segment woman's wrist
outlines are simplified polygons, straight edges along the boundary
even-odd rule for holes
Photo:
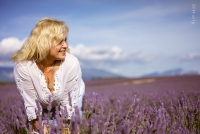
[[[30,122],[32,122],[32,126],[34,131],[34,133],[39,131],[38,126],[38,119],[35,119]]]

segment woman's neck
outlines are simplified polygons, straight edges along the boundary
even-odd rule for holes
[[[39,64],[45,68],[50,67],[54,65],[55,65],[56,61],[57,60],[50,60],[46,59],[38,63]]]
[[[56,60],[50,60],[46,59],[42,61],[37,63],[38,66],[43,73],[48,73],[53,70],[56,63]]]

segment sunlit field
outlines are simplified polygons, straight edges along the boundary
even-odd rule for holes
[[[83,115],[81,121],[77,111],[69,126],[65,121],[68,113],[64,110],[59,111],[58,107],[56,111],[55,121],[57,125],[47,123],[46,125],[49,133],[54,134],[56,133],[61,134],[61,133],[65,134],[69,133],[80,134],[200,134],[200,76],[179,76],[175,77],[162,77],[152,78],[130,79],[121,78],[111,79],[100,79],[85,81],[86,85],[86,92],[83,104]],[[24,110],[23,103],[17,90],[15,84],[5,84],[0,86],[0,134],[22,134],[31,133],[32,127],[28,122]],[[40,128],[40,133],[43,133],[43,125],[39,124]],[[40,120],[42,117],[39,115],[40,109],[36,111]],[[47,118],[52,114],[51,113],[42,118]],[[50,104],[48,108],[52,108]],[[63,116],[59,116],[61,112]],[[69,128],[69,132],[65,129]]]

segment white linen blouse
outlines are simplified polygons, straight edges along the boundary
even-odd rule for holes
[[[55,80],[54,91],[51,93],[47,87],[47,86],[43,72],[39,69],[34,61],[29,61],[19,62],[15,63],[14,70],[14,75],[17,87],[24,101],[24,105],[26,110],[26,114],[28,118],[29,122],[30,121],[37,118],[35,110],[37,109],[36,100],[39,101],[40,106],[44,109],[46,109],[49,103],[49,95],[51,98],[52,107],[59,106],[61,106],[61,108],[66,107],[68,112],[68,118],[69,120],[72,116],[75,110],[75,106],[77,106],[77,104],[79,97],[83,96],[83,95],[85,91],[85,85],[82,79],[82,74],[78,59],[74,56],[68,53],[66,53],[66,55],[65,60],[61,62],[59,69],[55,72],[54,79]]]

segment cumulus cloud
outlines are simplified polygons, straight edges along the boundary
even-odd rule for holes
[[[4,38],[0,43],[0,56],[6,58],[10,57],[12,53],[13,53],[19,49],[20,49],[23,44],[23,43],[25,40],[26,39],[22,40],[17,39],[19,38],[12,37],[8,37],[10,38]]]
[[[110,60],[108,61],[113,60],[111,61],[118,60],[123,60],[127,59],[128,55],[118,47],[117,46],[109,47],[105,46],[101,47],[98,46],[94,47],[87,47],[82,44],[77,45],[76,47],[72,47],[72,53],[78,57],[83,60],[100,61],[105,61]]]
[[[140,52],[130,53],[127,52],[123,50],[117,46],[97,46],[89,47],[82,44],[78,44],[77,46],[73,47],[71,47],[71,50],[72,54],[76,56],[80,60],[82,64],[86,64],[98,66],[99,65],[114,65],[122,63],[136,62],[137,63],[145,63],[153,60],[154,58],[145,54]]]
[[[4,38],[4,39],[0,41],[0,66],[13,66],[13,62],[10,59],[11,55],[15,52],[20,49],[23,44],[25,40],[26,39],[22,40],[17,39],[19,38],[14,37],[10,37],[8,38]]]
[[[14,37],[11,37],[3,39],[0,43],[0,54],[6,54],[4,55],[15,52],[16,50],[20,49],[24,41],[25,40],[19,40],[18,38]]]
[[[187,54],[181,57],[180,60],[181,61],[200,61],[200,53],[190,53],[188,54]]]

